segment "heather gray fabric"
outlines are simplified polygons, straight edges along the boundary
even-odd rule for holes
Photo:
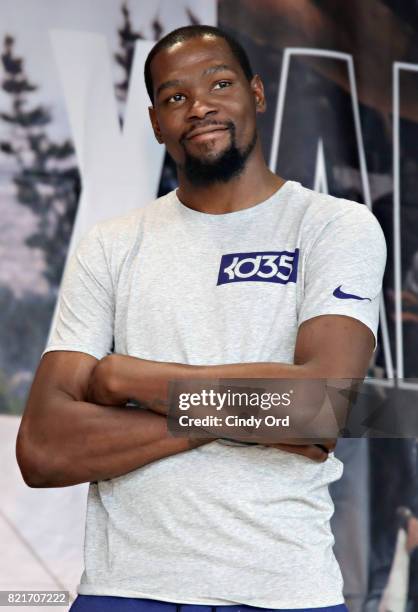
[[[385,239],[376,219],[364,205],[320,194],[289,181],[269,199],[251,208],[223,215],[204,214],[185,207],[172,192],[133,214],[96,225],[82,241],[66,272],[57,323],[47,349],[82,351],[101,359],[111,348],[114,336],[115,352],[147,359],[200,365],[269,361],[292,363],[298,325],[320,314],[344,314],[362,321],[376,335],[380,291],[386,255]],[[90,484],[86,524],[85,567],[78,593],[148,598],[171,602],[218,605],[239,603],[268,608],[294,608],[327,606],[342,603],[342,577],[332,549],[334,541],[329,522],[334,509],[327,486],[341,477],[343,464],[333,455],[323,464],[276,449],[217,441],[190,451],[160,460],[111,480]]]

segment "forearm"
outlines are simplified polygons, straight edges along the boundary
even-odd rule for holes
[[[300,379],[313,377],[316,373],[311,366],[288,364],[277,362],[259,362],[257,363],[241,363],[220,365],[204,366],[199,366],[199,372],[195,371],[190,375],[194,378],[223,379],[244,379],[248,378],[257,379]]]
[[[228,364],[224,365],[200,366],[176,363],[148,361],[127,356],[115,355],[105,359],[103,365],[107,372],[107,377],[113,380],[113,385],[118,396],[135,399],[146,404],[152,409],[158,404],[167,404],[169,397],[169,381],[180,380],[191,381],[195,380],[240,379],[250,378],[254,379],[275,378],[290,379],[313,378],[317,374],[312,367],[308,368],[303,365],[286,364],[273,362]]]
[[[292,381],[291,430],[280,430],[280,435],[287,444],[302,444],[335,438],[341,425],[337,422],[322,378],[320,369],[313,363],[298,365],[268,362],[256,363],[243,363],[207,366],[196,366],[184,364],[148,361],[132,357],[115,355],[112,359],[104,363],[102,367],[108,368],[107,375],[113,380],[116,397],[132,398],[144,403],[152,410],[161,414],[167,414],[169,401],[169,382],[177,381],[177,392],[179,388],[178,382],[183,380],[182,393],[193,393],[199,390],[192,381],[207,381],[213,393],[225,392],[225,381],[237,379],[255,379],[261,381],[262,385],[255,385],[261,393],[282,391],[271,381],[284,380]],[[269,415],[280,418],[287,414],[282,406],[272,405],[269,410]],[[198,418],[204,416],[201,406],[189,406],[188,415]],[[342,414],[347,408],[347,402],[342,395],[338,400],[338,414]],[[228,437],[228,431],[222,431],[217,427],[218,435]],[[270,379],[269,383],[262,383],[263,379]],[[346,405],[341,405],[342,400]]]
[[[284,364],[266,363],[237,364],[221,366],[195,366],[177,363],[149,361],[133,357],[115,354],[102,360],[98,365],[93,378],[91,390],[101,396],[100,401],[107,404],[111,401],[122,402],[133,399],[145,404],[152,410],[160,414],[166,415],[168,411],[169,393],[169,381],[184,381],[186,388],[190,381],[202,379],[212,380],[216,387],[217,379],[245,377],[250,378],[280,378],[280,372],[283,378],[293,374],[295,378],[308,377],[301,367]],[[316,436],[314,440],[309,440],[306,436],[301,437],[290,436],[283,440],[284,444],[261,442],[264,444],[287,450],[291,448],[300,447],[296,452],[316,460],[323,460],[327,455],[327,451],[319,451],[318,447],[314,446],[313,442],[323,442],[329,451],[335,446],[335,440]],[[206,433],[215,437],[229,437],[229,432],[221,432],[217,429]],[[105,386],[99,381],[106,381]],[[198,413],[194,416],[203,416]]]
[[[156,460],[185,451],[207,442],[207,440],[190,440],[186,438],[175,438],[168,435],[166,418],[152,412],[130,408],[99,406],[91,403],[69,399],[62,399],[54,406],[47,407],[48,413],[38,424],[23,421],[17,441],[17,457],[25,480],[30,486],[41,487],[54,487],[74,485],[84,482],[108,479],[124,474]]]

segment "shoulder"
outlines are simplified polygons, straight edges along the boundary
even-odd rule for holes
[[[172,192],[166,195],[151,202],[147,205],[124,215],[118,216],[96,223],[84,234],[78,243],[70,260],[69,268],[81,266],[95,276],[104,275],[111,278],[114,285],[117,281],[124,266],[134,262],[143,243],[144,233],[153,233],[160,222],[166,222],[168,216],[165,212],[172,202]]]
[[[128,213],[120,216],[116,216],[94,224],[88,231],[84,233],[79,243],[79,248],[84,249],[89,247],[95,249],[101,249],[106,253],[111,253],[117,251],[125,251],[140,240],[145,227],[150,224],[157,222],[165,217],[165,213],[173,200],[174,191],[169,193],[156,199],[143,207],[135,209]]]
[[[98,223],[92,228],[95,233],[101,236],[103,240],[112,241],[121,239],[125,242],[130,238],[134,238],[143,228],[146,224],[162,218],[173,200],[174,191],[167,194],[158,198],[141,208],[135,209],[133,211],[122,216],[117,216]]]
[[[323,225],[338,219],[359,219],[366,223],[373,223],[378,221],[371,211],[365,204],[331,195],[318,192],[300,185],[297,193],[300,199],[303,204],[306,220],[312,224]]]
[[[327,236],[336,239],[344,238],[349,243],[361,237],[363,239],[367,235],[370,241],[385,245],[384,234],[376,217],[370,209],[364,204],[351,200],[317,192],[302,186],[297,191],[303,207],[303,215],[302,230],[306,243],[311,245],[320,238]]]

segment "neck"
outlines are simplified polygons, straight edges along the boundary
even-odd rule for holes
[[[253,206],[267,199],[284,184],[285,180],[270,171],[266,164],[259,142],[258,142],[249,158],[243,171],[239,176],[233,178],[226,183],[216,182],[206,186],[196,186],[190,183],[179,168],[178,173],[179,186],[177,194],[181,202],[190,208],[207,214],[222,214],[233,212]]]

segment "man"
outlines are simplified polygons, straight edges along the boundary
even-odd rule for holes
[[[386,254],[384,238],[377,221],[364,205],[318,194],[268,171],[256,130],[256,115],[265,111],[264,87],[238,44],[215,27],[195,26],[174,31],[155,45],[146,62],[145,77],[152,104],[149,112],[156,138],[164,144],[177,165],[179,188],[129,216],[98,224],[81,243],[66,272],[57,325],[36,374],[17,441],[18,460],[26,482],[32,486],[63,486],[90,481],[85,542],[85,568],[73,610],[144,609],[193,605],[204,611],[217,606],[257,607],[275,609],[343,608],[341,573],[332,552],[333,537],[328,523],[333,511],[327,485],[341,476],[342,465],[329,450],[288,439],[285,444],[246,445],[225,440],[192,440],[169,436],[164,408],[169,380],[244,378],[364,378],[375,343],[379,297]],[[136,410],[125,406],[133,398],[151,410]]]

